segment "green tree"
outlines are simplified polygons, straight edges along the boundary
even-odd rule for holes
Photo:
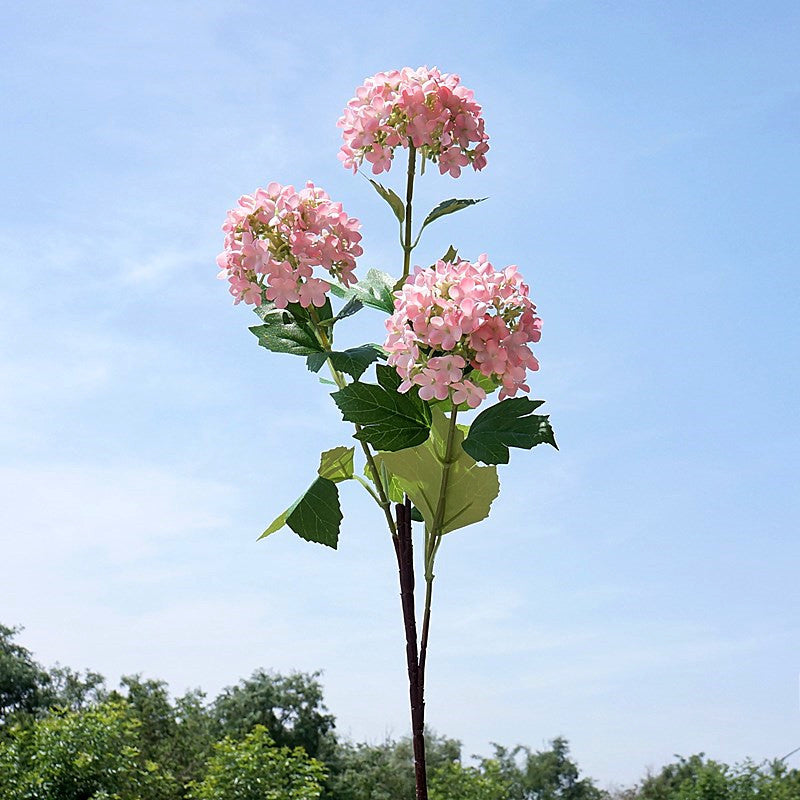
[[[122,694],[115,692],[113,696],[121,696],[125,698],[130,715],[139,722],[139,733],[144,755],[154,761],[160,761],[171,748],[172,743],[176,737],[178,728],[175,710],[171,701],[167,684],[161,680],[144,679],[138,674],[121,677]]]
[[[483,761],[480,767],[465,766],[458,762],[454,762],[441,766],[433,772],[430,781],[430,800],[508,800],[511,787],[502,773],[498,762],[490,759]]]
[[[766,800],[797,800],[800,796],[800,770],[788,768],[782,760],[776,760],[767,764],[757,765],[748,762],[738,767],[738,779],[742,785],[750,785],[755,789],[754,796]]]
[[[105,687],[105,679],[101,674],[88,670],[82,672],[58,665],[48,670],[48,679],[46,688],[44,692],[48,706],[77,711],[99,703],[106,699],[108,694]]]
[[[526,747],[518,746],[510,750],[495,744],[495,757],[500,773],[509,786],[509,800],[602,800],[606,796],[589,778],[580,778],[580,772],[576,763],[570,759],[568,743],[564,738],[558,737],[550,742],[550,749],[541,751],[532,751]]]
[[[643,780],[638,788],[637,797],[643,800],[675,800],[681,785],[688,780],[693,780],[705,767],[704,753],[699,753],[688,758],[678,757],[678,761],[664,766],[657,775],[649,775]]]
[[[800,796],[800,771],[789,769],[782,761],[760,764],[747,761],[732,767],[706,758],[701,752],[688,758],[678,757],[677,761],[667,765],[657,774],[648,776],[626,796],[631,800],[797,800]]]
[[[289,747],[303,747],[310,756],[324,759],[332,754],[335,741],[333,735],[335,720],[324,705],[322,688],[318,680],[319,673],[308,674],[296,672],[284,676],[261,669],[254,672],[250,678],[223,690],[213,703],[212,713],[216,721],[219,735],[241,739],[258,725],[264,726],[276,744]]]
[[[172,702],[166,682],[160,680],[144,679],[139,675],[131,675],[121,678],[121,691],[112,692],[112,698],[124,699],[129,715],[139,724],[139,737],[143,756],[167,769],[183,785],[200,779],[215,742],[214,721],[206,705],[204,695],[198,691],[190,692]]]
[[[120,702],[108,702],[89,709],[55,713],[26,727],[16,726],[6,741],[0,744],[0,800],[98,800],[103,796],[116,800],[172,800],[178,789],[176,782],[153,762],[142,756],[139,737],[139,723],[132,718],[126,705]]]
[[[205,765],[212,752],[215,741],[214,723],[205,700],[205,695],[197,689],[175,699],[175,709],[176,729],[167,758],[170,768],[183,785],[200,779],[204,773]]]
[[[38,714],[47,702],[46,689],[49,682],[48,675],[34,659],[29,650],[14,641],[22,629],[14,627],[10,628],[0,624],[0,730],[16,718],[27,715],[32,716]]]
[[[320,797],[325,771],[322,763],[308,756],[302,748],[277,747],[264,726],[258,725],[240,741],[229,736],[216,744],[203,780],[191,786],[190,797],[196,800],[316,800]]]
[[[395,800],[414,797],[415,789],[412,743],[408,737],[397,741],[389,739],[379,745],[340,743],[329,762],[330,776],[325,797],[331,800]],[[430,774],[459,761],[461,749],[460,741],[426,732],[426,751]]]

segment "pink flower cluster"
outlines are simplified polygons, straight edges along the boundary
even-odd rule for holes
[[[437,162],[441,173],[459,177],[462,168],[471,164],[476,171],[486,166],[486,153],[489,147],[480,105],[474,101],[474,93],[461,85],[459,75],[441,73],[435,68],[420,67],[417,71],[407,67],[399,71],[383,72],[367,79],[348,103],[337,125],[343,130],[344,144],[338,156],[345,166],[355,172],[364,159],[370,163],[374,174],[389,171],[396,146],[408,147],[410,142],[423,156]]]
[[[530,391],[525,382],[527,370],[537,370],[540,365],[527,344],[540,341],[541,321],[536,315],[536,307],[528,296],[529,291],[515,265],[496,272],[485,253],[474,263],[463,261],[452,263],[440,260],[433,268],[425,269],[418,267],[395,295],[394,313],[386,323],[388,335],[383,347],[389,352],[388,361],[403,379],[399,391],[408,391],[412,385],[418,386],[421,398],[443,400],[450,397],[455,404],[466,403],[474,409],[485,397],[485,391],[470,377],[479,373],[502,387],[499,399],[514,396],[518,390]]]
[[[322,267],[347,287],[357,281],[353,273],[356,257],[361,255],[359,221],[344,212],[341,203],[333,202],[325,192],[309,181],[299,192],[292,185],[282,186],[275,182],[239,199],[237,208],[230,210],[222,229],[225,234],[224,250],[217,258],[221,279],[227,279],[235,302],[259,305],[266,299],[274,302],[278,308],[285,308],[288,303],[300,303],[303,307],[324,305],[331,284],[313,275],[314,267]]]

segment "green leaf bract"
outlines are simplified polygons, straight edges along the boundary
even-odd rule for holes
[[[337,550],[342,515],[339,500],[338,490],[335,482],[325,477],[319,476],[296,502],[274,520],[258,539],[263,539],[286,525],[304,540],[319,543]]]
[[[401,198],[390,188],[386,187],[374,180],[368,178],[370,183],[376,191],[388,204],[391,208],[401,225],[405,219],[405,206]]]
[[[340,372],[344,372],[358,381],[370,364],[383,356],[383,350],[377,344],[366,344],[343,351],[326,351],[310,354],[307,358],[307,367],[313,372],[318,372],[328,359],[334,368]]]
[[[250,331],[258,338],[259,345],[274,352],[305,356],[324,351],[311,326],[303,320],[298,320],[289,310],[271,309],[259,314],[264,324],[250,327]]]
[[[549,444],[557,449],[554,433],[548,415],[537,415],[532,413],[545,401],[520,397],[504,400],[486,409],[477,416],[470,426],[468,435],[462,446],[466,452],[478,461],[488,464],[505,464],[509,462],[510,447],[529,449],[540,444]]]
[[[451,198],[440,203],[427,215],[422,224],[417,239],[419,239],[419,235],[426,226],[443,216],[456,212],[481,202],[488,198],[468,199],[461,199]]]
[[[376,368],[380,385],[361,383],[353,383],[331,395],[342,413],[344,420],[360,426],[354,437],[368,443],[377,450],[395,451],[419,445],[427,439],[430,431],[431,413],[427,404],[419,398],[417,391],[413,388],[406,393],[398,393],[399,378],[392,378],[392,373],[396,376],[395,370],[379,364]]]
[[[335,283],[331,285],[331,292],[342,299],[356,300],[363,304],[390,314],[394,312],[394,299],[393,295],[395,279],[386,273],[371,267],[367,272],[366,276],[353,286],[346,288]]]

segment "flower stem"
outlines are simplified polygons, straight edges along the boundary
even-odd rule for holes
[[[372,480],[377,492],[377,501],[383,510],[388,526],[394,539],[397,535],[396,526],[386,488],[384,487],[370,448],[367,442],[359,440],[367,462],[370,468]],[[330,352],[332,347],[332,339],[328,337],[322,325],[315,306],[309,305],[309,315],[314,324],[316,335],[326,352]],[[340,390],[347,385],[346,379],[342,373],[336,369],[329,357],[327,361],[332,377]],[[354,424],[357,434],[362,429],[360,425]]]
[[[441,528],[444,522],[444,517],[446,509],[446,496],[451,468],[453,461],[453,448],[456,430],[457,406],[453,405],[450,417],[444,455],[442,474],[437,504],[431,533],[433,537],[441,538]],[[432,553],[435,555],[435,548]],[[431,568],[433,563],[431,559]]]
[[[416,149],[410,141],[409,144],[405,212],[404,223],[405,223],[403,243],[404,259],[402,281],[409,275],[410,269],[410,256],[413,249],[412,238],[412,208],[413,194],[416,160]]]
[[[414,593],[415,588],[411,512],[411,501],[406,497],[404,503],[396,505],[397,525],[397,535],[394,540],[398,566],[406,645],[407,669],[408,674],[412,729],[412,742],[414,759],[416,794],[416,800],[428,800],[424,732],[424,691],[420,678]]]
[[[455,441],[457,410],[457,406],[454,405],[450,416],[439,495],[432,528],[425,530],[425,573],[426,589],[419,654],[418,681],[421,693],[424,698],[425,671],[431,612],[434,575],[433,569],[436,555],[442,540],[441,530],[446,509],[446,496],[453,457],[453,448]]]

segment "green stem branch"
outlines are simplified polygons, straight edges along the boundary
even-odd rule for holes
[[[376,500],[383,510],[391,534],[395,539],[397,534],[396,527],[388,495],[382,481],[368,443],[359,440],[367,462],[370,468],[372,480],[377,492]],[[332,350],[332,337],[329,338],[315,308],[312,304],[309,308],[309,314],[314,324],[315,332],[320,343],[327,353]],[[347,385],[346,379],[342,373],[336,369],[329,358],[327,362],[334,381],[340,390]],[[361,431],[362,427],[356,423],[355,428],[357,433]]]
[[[426,525],[425,534],[425,576],[426,588],[419,653],[419,675],[418,680],[421,692],[424,693],[426,659],[429,634],[432,603],[435,558],[442,540],[441,529],[443,525],[446,508],[446,498],[451,468],[453,460],[453,447],[455,442],[457,411],[457,406],[453,405],[449,422],[439,494],[432,527],[429,531]]]
[[[416,148],[409,142],[409,147],[406,192],[406,198],[404,224],[405,223],[403,243],[404,258],[402,279],[404,280],[409,274],[410,270],[410,257],[414,246],[412,243],[412,208],[414,181],[416,162]]]

